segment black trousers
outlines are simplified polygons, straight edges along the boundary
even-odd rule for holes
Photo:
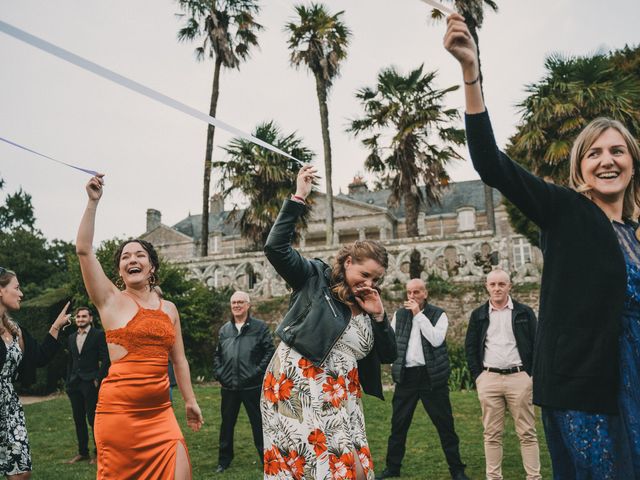
[[[406,441],[408,432],[418,400],[420,400],[437,431],[451,473],[453,474],[466,468],[460,457],[459,448],[459,440],[454,428],[454,422],[450,400],[448,386],[431,389],[426,367],[405,368],[405,375],[401,384],[396,384],[395,391],[392,402],[392,429],[388,441],[388,446],[386,462],[388,470],[399,473],[406,448]]]
[[[67,386],[67,393],[71,403],[76,432],[78,444],[78,454],[85,456],[89,456],[88,440],[89,440],[87,423],[93,428],[95,415],[95,411],[98,397],[98,389],[95,385],[93,380],[87,381],[79,379]],[[94,452],[95,450],[95,440],[94,442]]]
[[[247,413],[251,425],[254,443],[261,461],[263,460],[263,448],[262,421],[260,407],[260,401],[261,387],[258,387],[246,390],[231,390],[222,388],[221,393],[221,408],[222,422],[220,430],[219,443],[219,458],[218,463],[226,468],[229,466],[234,456],[234,431],[241,404],[243,404]]]

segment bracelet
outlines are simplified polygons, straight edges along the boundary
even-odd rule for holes
[[[479,82],[480,78],[480,70],[478,73],[478,76],[473,80],[469,82],[463,79],[465,85],[473,85]]]
[[[292,199],[296,200],[304,204],[305,203],[306,203],[305,199],[297,195],[293,194],[292,197]]]

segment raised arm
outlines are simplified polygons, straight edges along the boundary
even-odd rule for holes
[[[301,168],[298,174],[296,191],[291,200],[286,200],[268,236],[264,249],[267,258],[278,273],[293,289],[298,289],[303,286],[313,271],[309,261],[292,247],[292,241],[298,219],[306,209],[305,201],[312,189],[316,171],[315,167],[308,165]]]
[[[512,202],[528,217],[540,227],[544,229],[554,217],[561,197],[566,189],[548,183],[529,172],[514,162],[498,149],[481,90],[479,64],[476,44],[470,34],[462,16],[454,14],[447,18],[447,31],[444,38],[444,46],[460,63],[463,75],[466,110],[466,133],[470,155],[475,169],[486,184],[497,189]]]
[[[79,226],[76,242],[76,252],[78,256],[84,283],[92,303],[100,310],[117,294],[118,290],[105,274],[93,250],[93,245],[96,211],[103,192],[103,174],[94,177],[87,183],[86,188],[88,199],[87,205]]]

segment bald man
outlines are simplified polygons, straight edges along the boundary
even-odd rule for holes
[[[263,321],[253,318],[250,314],[251,303],[249,295],[242,291],[235,291],[230,300],[232,318],[219,329],[219,339],[214,358],[214,376],[221,384],[221,412],[222,422],[219,438],[219,458],[216,473],[222,473],[229,467],[234,456],[233,436],[240,406],[244,405],[251,424],[254,443],[261,461],[263,457],[263,440],[261,415],[259,402],[264,374],[274,352],[273,337],[268,327]]]
[[[506,408],[510,411],[520,443],[522,460],[527,480],[541,480],[539,452],[532,395],[532,385],[531,372],[537,319],[531,308],[510,298],[511,283],[509,275],[503,270],[495,269],[486,277],[486,288],[490,299],[471,313],[465,344],[466,357],[470,372],[475,381],[482,411],[482,420],[484,428],[484,444],[487,480],[503,480],[501,465],[503,456],[502,441]]]
[[[447,315],[441,308],[427,303],[428,291],[425,283],[420,279],[412,279],[406,285],[407,299],[404,303],[404,307],[395,312],[391,324],[395,331],[398,353],[398,357],[392,366],[393,379],[396,384],[392,404],[393,409],[391,431],[388,441],[386,467],[378,479],[399,477],[406,444],[407,435],[418,400],[421,401],[427,413],[437,430],[451,476],[455,480],[469,480],[464,472],[465,466],[460,457],[458,436],[455,431],[452,410],[449,396],[448,381],[450,373],[449,359],[445,341],[448,325]]]

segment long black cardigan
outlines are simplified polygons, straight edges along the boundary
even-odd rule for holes
[[[24,343],[24,348],[23,357],[13,379],[18,381],[24,386],[28,386],[34,383],[36,379],[36,368],[44,366],[50,362],[60,348],[59,342],[48,333],[46,335],[41,345],[34,339],[24,327],[20,327]],[[2,369],[6,358],[7,349],[4,341],[0,341],[0,370]]]
[[[544,257],[538,326],[533,367],[533,401],[538,405],[559,409],[571,409],[597,413],[616,413],[619,384],[619,338],[621,331],[621,317],[626,291],[626,268],[623,254],[610,221],[601,209],[583,195],[567,188],[547,183],[516,164],[497,148],[488,113],[466,115],[467,141],[474,166],[485,183],[497,189],[541,228],[541,247]]]

